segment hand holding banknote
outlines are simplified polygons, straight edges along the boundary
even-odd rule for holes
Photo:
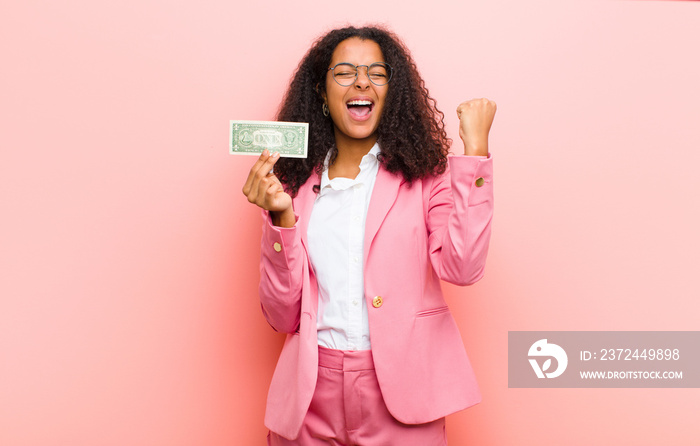
[[[229,153],[236,155],[261,155],[251,169],[243,190],[249,202],[253,203],[265,210],[270,211],[272,222],[275,226],[288,227],[294,226],[296,219],[293,212],[291,196],[285,192],[281,183],[271,170],[280,157],[306,158],[308,148],[308,123],[267,121],[249,121],[231,120],[229,127]],[[275,153],[270,155],[270,149]]]
[[[290,195],[284,191],[282,184],[272,171],[274,165],[281,156],[278,152],[271,155],[268,150],[264,150],[251,169],[248,177],[243,188],[243,192],[246,196],[249,202],[253,203],[265,210],[269,211],[274,225],[284,227],[292,227],[295,223],[295,218],[292,207],[292,199]]]

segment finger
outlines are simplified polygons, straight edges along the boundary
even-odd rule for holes
[[[264,208],[266,198],[265,194],[270,185],[270,180],[266,177],[260,178],[256,175],[251,186],[251,190],[248,196],[248,200],[253,203],[260,207]]]
[[[265,200],[270,208],[273,208],[276,203],[276,197],[278,192],[282,191],[282,185],[272,182],[266,191],[266,200]]]
[[[275,152],[270,156],[269,156],[265,162],[264,162],[260,168],[260,169],[261,174],[268,175],[266,174],[272,173],[273,168],[276,163],[280,158],[280,154],[279,152]]]
[[[277,161],[280,157],[280,153],[276,153],[271,156],[259,167],[258,172],[254,175],[251,187],[254,194],[249,200],[252,198],[260,207],[263,203],[264,197],[271,184],[281,184],[276,176],[272,173],[272,169]]]
[[[261,180],[259,187],[257,201],[257,205],[266,210],[276,210],[277,200],[277,194],[283,190],[281,183],[278,182],[274,176],[271,175]]]
[[[256,197],[260,195],[260,182],[271,174],[271,170],[281,155],[276,152],[270,156],[266,149],[261,156],[261,158],[251,171],[248,182],[246,184],[247,189],[244,188],[244,192],[248,197],[249,201],[256,202]]]
[[[247,178],[243,188],[243,192],[246,196],[250,193],[254,179],[255,175],[256,175],[260,168],[269,157],[269,153],[266,148],[261,154],[252,167]]]
[[[258,206],[264,209],[267,209],[266,203],[269,198],[267,195],[267,190],[269,189],[271,184],[267,178],[262,178],[256,185],[255,192],[255,196],[254,203]]]
[[[257,172],[255,172],[251,186],[255,188],[258,183],[263,179],[267,177],[272,174],[273,168],[276,163],[280,157],[280,153],[276,152],[267,158],[266,158],[262,164],[258,168]]]

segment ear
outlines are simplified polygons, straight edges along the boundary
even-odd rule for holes
[[[320,95],[323,99],[324,103],[327,103],[327,95],[325,90],[326,89],[321,87],[320,83],[317,83],[315,87],[316,93]]]

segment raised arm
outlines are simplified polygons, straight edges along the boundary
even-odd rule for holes
[[[475,99],[461,103],[457,110],[460,121],[460,135],[464,144],[464,156],[449,157],[449,173],[435,179],[430,188],[427,225],[430,235],[429,244],[431,263],[441,279],[460,285],[472,284],[482,277],[486,260],[490,238],[493,207],[492,159],[488,150],[488,136],[496,110],[496,103],[487,99]]]

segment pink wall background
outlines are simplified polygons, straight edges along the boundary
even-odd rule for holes
[[[490,140],[497,168],[497,212],[486,278],[472,288],[445,287],[482,387],[483,404],[447,418],[451,445],[695,444],[699,435],[700,389],[507,389],[507,331],[512,330],[700,330],[698,270],[700,263],[700,175],[696,172],[700,159],[700,65],[697,58],[700,4],[694,2],[570,1],[418,1],[334,3],[128,0],[120,2],[24,0],[0,5],[0,207],[0,444],[9,446],[86,445],[123,446],[255,445],[264,443],[263,411],[267,388],[282,341],[265,323],[257,302],[259,214],[239,192],[253,159],[227,155],[228,119],[272,119],[290,75],[312,40],[329,28],[348,23],[385,22],[406,40],[457,141],[456,105],[467,98],[488,96],[500,105]]]

